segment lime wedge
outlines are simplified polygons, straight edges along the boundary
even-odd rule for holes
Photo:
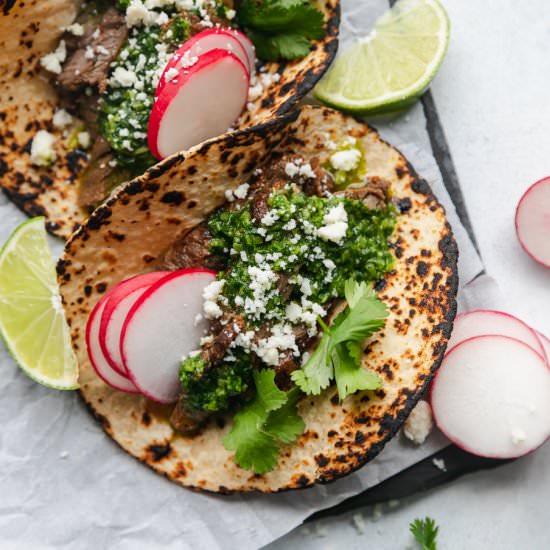
[[[314,94],[318,99],[336,108],[362,114],[377,114],[399,110],[413,103],[426,89],[440,66],[448,46],[450,27],[447,13],[438,0],[400,0],[378,20],[372,32],[339,57],[326,75],[315,89]]]
[[[71,340],[58,288],[54,261],[47,243],[44,218],[34,218],[18,226],[0,253],[0,331],[8,349],[22,370],[30,377],[43,385],[59,389],[74,389],[78,387],[78,363],[71,345]]]

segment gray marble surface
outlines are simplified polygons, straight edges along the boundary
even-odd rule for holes
[[[515,237],[513,222],[515,205],[525,189],[536,180],[550,174],[550,112],[548,106],[550,80],[550,3],[545,0],[532,0],[520,3],[512,0],[443,0],[451,18],[452,36],[447,58],[431,87],[452,153],[487,270],[497,280],[501,291],[502,307],[522,317],[544,332],[550,335],[550,272],[532,262],[521,250]],[[412,546],[413,540],[408,533],[408,523],[416,517],[433,516],[440,525],[440,549],[550,549],[550,530],[547,511],[550,498],[550,444],[531,455],[497,470],[471,475],[447,486],[402,502],[394,508],[360,510],[360,515],[349,514],[320,524],[298,529],[270,546],[270,550],[292,548],[328,550],[333,549],[404,549]]]

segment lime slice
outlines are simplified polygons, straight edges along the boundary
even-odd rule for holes
[[[401,0],[378,20],[371,34],[361,40],[338,58],[327,74],[315,89],[314,94],[318,99],[336,108],[362,114],[376,114],[395,111],[410,105],[424,92],[440,66],[447,49],[450,31],[449,19],[445,10],[438,0]]]
[[[78,387],[78,363],[72,348],[69,330],[65,318],[57,283],[55,265],[47,242],[44,218],[34,218],[20,225],[13,233],[0,253],[0,331],[8,349],[23,371],[34,380],[44,385],[59,389],[74,389]]]

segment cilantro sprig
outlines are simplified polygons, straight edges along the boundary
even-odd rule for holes
[[[427,517],[424,519],[415,519],[409,526],[410,531],[413,535],[416,541],[420,546],[422,550],[437,550],[437,544],[436,540],[439,528],[431,517]]]
[[[325,34],[323,14],[312,5],[311,0],[242,0],[238,9],[238,22],[246,31],[256,48],[258,56],[263,60],[294,59],[305,57],[309,53],[311,46],[310,40],[321,39]]]
[[[375,292],[365,284],[350,280],[345,283],[345,296],[349,306],[339,315],[329,329],[321,319],[318,321],[324,331],[317,348],[302,369],[292,372],[292,379],[303,392],[309,395],[317,395],[329,386],[335,378],[340,400],[360,390],[373,390],[381,387],[382,381],[377,375],[361,366],[361,343],[384,326],[388,311],[384,303],[379,300]]]
[[[254,398],[235,414],[233,426],[230,432],[224,437],[224,445],[227,450],[235,450],[234,460],[240,467],[253,471],[257,474],[262,474],[273,470],[276,466],[281,444],[291,443],[304,431],[305,425],[297,410],[297,403],[301,393],[296,387],[286,393],[278,388],[274,381],[275,373],[272,369],[254,371],[253,375],[257,393]]]

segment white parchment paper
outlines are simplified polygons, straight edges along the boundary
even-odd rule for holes
[[[271,496],[251,495],[224,497],[199,494],[185,490],[149,470],[125,453],[102,432],[75,393],[56,392],[35,384],[19,371],[2,345],[0,356],[0,548],[104,548],[139,549],[162,548],[222,550],[259,548],[294,528],[313,512],[333,505],[376,484],[424,458],[448,443],[435,432],[423,446],[415,447],[398,435],[375,460],[358,472],[330,485]],[[428,182],[445,208],[459,244],[461,291],[468,308],[474,307],[481,296],[488,297],[496,286],[486,277],[477,280],[473,288],[464,290],[464,285],[481,272],[483,267],[476,251],[459,221],[430,150],[422,108],[418,105],[403,117],[378,125],[383,136],[399,148]],[[383,0],[355,1],[343,2],[344,18],[342,32],[345,43],[357,32],[364,33],[387,5]],[[23,217],[5,198],[0,197],[0,241],[4,241]],[[61,244],[52,239],[53,249],[59,254]]]

